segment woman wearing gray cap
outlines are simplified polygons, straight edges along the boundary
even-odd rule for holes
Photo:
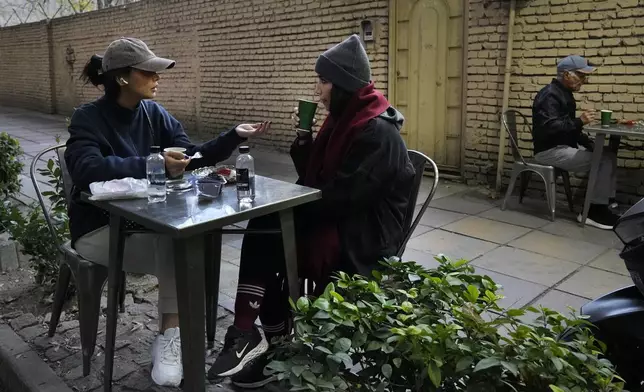
[[[238,145],[247,138],[262,134],[268,129],[269,123],[238,125],[205,144],[195,145],[190,142],[181,124],[160,105],[152,100],[156,95],[159,83],[159,72],[174,67],[175,61],[158,57],[140,39],[122,38],[111,43],[102,57],[94,55],[83,70],[82,78],[96,86],[103,86],[104,95],[96,101],[80,106],[74,113],[71,119],[65,157],[74,185],[69,211],[72,245],[84,259],[107,266],[109,237],[108,216],[99,209],[81,201],[80,193],[88,190],[91,183],[129,177],[146,179],[146,158],[150,153],[151,146],[168,147],[184,147],[190,157],[199,151],[204,158],[192,162],[180,153],[165,153],[166,172],[171,176],[176,176],[199,165],[213,165],[229,157]],[[124,271],[156,275],[159,282],[159,308],[161,333],[152,346],[152,378],[158,385],[179,386],[183,376],[174,271],[172,243],[163,236],[154,234],[134,234],[126,238],[123,265]]]
[[[339,270],[368,276],[381,259],[395,254],[403,238],[404,217],[409,203],[415,172],[399,132],[404,118],[373,85],[368,57],[359,37],[354,35],[325,52],[316,60],[315,71],[319,77],[316,93],[329,114],[314,141],[311,132],[300,132],[292,146],[291,155],[299,176],[297,183],[322,190],[321,201],[295,210],[299,272],[301,277],[315,280],[318,289],[324,288],[332,272]],[[233,384],[243,388],[258,388],[274,380],[262,372],[269,359],[263,354],[268,348],[267,340],[290,333],[288,297],[283,282],[285,260],[281,241],[247,233],[242,246],[234,325],[227,331],[223,350],[209,371],[209,378],[233,375]],[[279,228],[279,217],[270,215],[251,220],[248,228]],[[262,324],[262,331],[253,324],[259,316]]]

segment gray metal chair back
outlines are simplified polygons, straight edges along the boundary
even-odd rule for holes
[[[55,291],[48,337],[54,336],[60,317],[72,275],[76,284],[76,293],[78,300],[83,369],[83,375],[87,376],[90,372],[90,361],[95,349],[97,336],[98,321],[100,310],[101,293],[107,279],[107,268],[84,259],[72,248],[70,242],[60,243],[50,211],[41,193],[41,189],[36,176],[38,162],[48,153],[55,151],[61,172],[62,182],[66,205],[70,206],[73,183],[64,158],[66,146],[62,144],[47,148],[36,155],[31,163],[30,176],[46,221],[61,256],[60,268]],[[125,283],[125,274],[122,272],[119,292],[120,312],[124,313]]]
[[[30,176],[46,222],[60,252],[63,253],[62,244],[58,239],[57,233],[48,207],[42,194],[41,188],[36,176],[37,166],[42,157],[50,152],[55,151],[58,159],[61,172],[66,204],[69,205],[72,185],[71,178],[64,159],[64,153],[66,148],[66,144],[62,144],[50,147],[38,153],[31,162],[30,171]]]
[[[515,161],[520,161],[525,164],[528,164],[521,154],[518,145],[518,141],[519,129],[524,132],[526,131],[530,131],[528,120],[523,114],[516,110],[508,110],[502,114],[502,123],[509,137],[512,150],[513,157]]]
[[[407,244],[434,196],[439,182],[439,171],[437,166],[434,161],[423,153],[413,150],[409,150],[408,154],[412,164],[416,172],[409,203],[404,219],[405,235],[402,243],[397,252],[397,256],[401,257]],[[432,187],[427,197],[424,201],[415,217],[414,216],[421,184],[425,173],[425,169],[429,164],[433,172],[433,180]]]

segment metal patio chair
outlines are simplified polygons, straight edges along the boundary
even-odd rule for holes
[[[71,275],[75,280],[79,312],[79,319],[84,377],[90,373],[90,361],[95,349],[96,344],[98,323],[101,309],[100,303],[102,291],[107,279],[107,267],[92,262],[82,258],[71,246],[70,241],[59,243],[57,239],[55,224],[43,197],[36,176],[36,167],[39,160],[45,155],[51,152],[55,152],[59,161],[66,203],[70,203],[73,184],[64,159],[65,145],[61,144],[47,148],[36,155],[31,163],[30,176],[47,224],[58,249],[60,258],[60,268],[52,308],[52,314],[48,334],[50,338],[55,334],[68,289]],[[124,313],[125,283],[125,273],[122,274],[119,300],[121,313]]]
[[[574,207],[570,183],[569,174],[567,171],[553,167],[554,166],[543,165],[533,161],[524,159],[520,152],[517,142],[518,128],[522,126],[524,130],[530,131],[527,119],[523,114],[516,110],[507,110],[502,116],[502,123],[509,137],[511,145],[514,160],[511,177],[506,194],[501,205],[501,210],[505,210],[507,202],[512,193],[519,175],[521,178],[519,198],[519,203],[522,203],[526,191],[531,177],[532,173],[536,173],[545,183],[546,196],[551,220],[554,221],[555,217],[556,193],[556,179],[561,176],[570,211],[574,213]]]

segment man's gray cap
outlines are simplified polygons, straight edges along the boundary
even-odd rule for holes
[[[557,71],[560,73],[568,71],[571,72],[575,71],[583,73],[593,73],[597,68],[590,66],[589,62],[585,58],[578,55],[571,55],[559,61],[557,65]]]

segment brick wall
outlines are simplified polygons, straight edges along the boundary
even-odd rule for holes
[[[507,37],[508,9],[507,2],[483,0],[470,0],[469,28],[467,62],[467,95],[464,166],[465,178],[468,183],[482,184],[494,180],[499,140],[499,113],[502,107],[503,87]]]
[[[0,29],[0,105],[13,105],[49,113],[53,112],[51,97],[48,39],[47,38],[47,25],[43,22],[34,24],[17,26]]]
[[[57,113],[70,114],[76,106],[95,99],[102,95],[102,91],[90,84],[85,84],[79,77],[84,66],[93,54],[102,54],[111,41],[122,36],[131,36],[143,39],[157,55],[174,59],[178,62],[173,69],[162,74],[157,99],[165,107],[190,130],[194,131],[195,127],[196,102],[195,97],[197,69],[195,63],[199,8],[192,1],[168,0],[138,2],[124,7],[117,7],[70,17],[59,18],[52,21],[57,107]]]
[[[213,1],[203,7],[199,38],[198,62],[200,69],[197,96],[202,126],[218,129],[236,121],[270,119],[274,121],[275,130],[267,138],[266,143],[283,147],[289,146],[293,138],[290,116],[298,98],[312,98],[316,75],[314,71],[315,61],[320,53],[360,29],[360,23],[364,18],[373,20],[378,28],[376,42],[368,44],[367,49],[372,63],[374,79],[378,87],[386,91],[388,42],[387,35],[388,1],[358,0],[243,0]]]
[[[56,90],[53,99],[57,113],[70,114],[75,106],[99,97],[102,93],[92,86],[85,85],[79,78],[81,70],[93,53],[101,54],[111,41],[123,35],[133,36],[143,39],[157,55],[174,58],[178,66],[162,75],[158,100],[194,134],[205,136],[217,134],[224,128],[241,121],[273,120],[275,130],[257,143],[286,148],[292,140],[293,134],[290,123],[290,114],[298,98],[312,98],[316,76],[314,70],[315,61],[320,53],[353,33],[360,32],[360,21],[371,19],[376,27],[376,40],[367,45],[377,86],[385,91],[387,86],[388,18],[388,0],[146,0],[131,5],[52,20],[53,68]],[[5,62],[4,53],[14,51],[12,68],[23,69],[29,64],[26,58],[29,54],[43,52],[39,45],[46,47],[45,25],[24,25],[19,32],[0,28],[0,86],[8,80],[16,84],[31,82],[37,91],[47,84],[46,75],[33,81],[31,72],[16,78]],[[33,101],[32,108],[41,110],[51,105],[52,97],[45,88]],[[11,34],[16,37],[25,30],[30,44],[26,48],[23,37],[13,45],[7,44],[3,36]],[[10,90],[31,91],[32,87],[17,85]],[[3,103],[16,102],[11,94]]]
[[[616,118],[643,119],[644,111],[642,45],[644,37],[644,2],[636,0],[533,0],[519,3],[516,18],[509,107],[519,110],[530,117],[533,99],[537,92],[555,77],[557,60],[571,54],[580,54],[598,65],[599,69],[577,95],[579,109],[612,109]],[[505,48],[509,2],[488,2],[473,0],[470,12],[470,49],[468,63],[468,118],[466,163],[467,177],[472,181],[491,183],[495,178],[498,149],[499,115],[502,103],[503,75],[505,60]],[[623,199],[638,200],[637,195],[644,195],[644,178],[641,169],[643,155],[641,140],[634,139],[626,142],[631,147],[621,148],[619,156],[619,191]],[[532,156],[531,134],[525,133],[520,136],[520,147],[524,156]],[[505,159],[507,174],[512,159],[508,148]],[[575,178],[572,186],[584,186],[583,179]]]

